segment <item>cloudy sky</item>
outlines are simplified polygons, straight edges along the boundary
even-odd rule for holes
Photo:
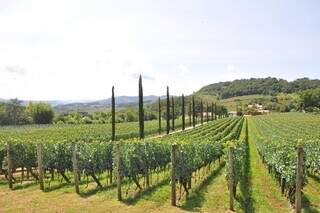
[[[138,95],[138,75],[142,73],[144,81],[144,94],[164,95],[166,86],[169,85],[173,94],[189,94],[210,83],[241,78],[273,76],[290,80],[305,76],[312,78],[320,78],[320,0],[301,1],[289,0],[267,0],[263,1],[241,0],[237,1],[231,0],[218,1],[208,0],[180,0],[144,0],[87,1],[73,0],[0,0],[0,98],[11,98],[43,100],[62,99],[101,99],[110,96],[111,86],[115,85],[116,95]]]

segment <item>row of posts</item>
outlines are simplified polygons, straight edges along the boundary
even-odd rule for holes
[[[295,202],[296,212],[299,213],[301,212],[301,195],[303,176],[303,148],[300,146],[298,146],[297,151],[297,162],[296,183]],[[171,205],[176,207],[176,157],[177,145],[173,143],[171,151]],[[230,210],[234,210],[234,198],[233,187],[235,183],[234,180],[234,165],[233,167],[234,152],[232,147],[230,147],[228,156],[229,166],[229,205]],[[78,157],[78,148],[77,143],[73,143],[73,152],[72,157],[74,178],[75,190],[78,195],[80,193],[79,186],[79,180]],[[43,153],[42,144],[38,143],[37,146],[38,173],[40,188],[40,190],[44,191],[44,178],[43,157]],[[121,154],[120,145],[118,142],[116,145],[117,156],[117,160],[116,164],[117,168],[117,195],[119,201],[123,200],[122,199],[121,186]],[[10,143],[7,143],[7,156],[9,188],[13,190],[13,177],[12,170],[13,168],[11,152],[12,154]]]

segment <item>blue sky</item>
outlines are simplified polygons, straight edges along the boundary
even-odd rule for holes
[[[271,76],[291,80],[302,77],[320,78],[320,1],[314,0],[305,1],[285,0],[251,1],[237,0],[209,1],[176,1],[172,0],[146,1],[98,1],[58,0],[54,1],[36,0],[25,1],[0,0],[0,98],[41,99],[101,99],[110,96],[111,86],[115,85],[117,95],[137,95],[137,77],[140,72],[144,77],[144,94],[164,95],[166,86],[169,85],[173,94],[189,94],[207,84],[217,82],[243,78]]]

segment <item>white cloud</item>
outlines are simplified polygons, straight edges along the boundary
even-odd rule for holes
[[[236,71],[236,69],[234,65],[230,64],[228,64],[226,70],[230,72],[232,72]]]
[[[180,64],[179,66],[178,64],[178,70],[179,74],[183,76],[190,73],[190,71],[187,66],[183,65],[184,64]]]

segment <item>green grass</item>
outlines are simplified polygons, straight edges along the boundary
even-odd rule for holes
[[[206,181],[195,189],[191,194],[188,200],[182,204],[182,209],[190,211],[213,212],[225,212],[228,208],[228,193],[227,184],[224,173],[225,163],[223,162],[213,170],[213,171]]]
[[[280,189],[277,183],[269,174],[266,168],[263,164],[258,153],[254,142],[257,136],[257,131],[255,127],[252,123],[251,117],[248,118],[249,130],[249,143],[250,157],[251,179],[251,184],[250,182],[252,196],[253,208],[254,212],[270,212],[271,209],[273,213],[274,212],[291,212],[292,210],[286,198],[281,195]]]
[[[307,184],[303,189],[302,206],[304,210],[304,212],[320,212],[320,188],[320,177],[318,176],[308,175],[307,179],[308,183]]]
[[[86,180],[83,178],[80,185],[80,195],[77,195],[74,190],[74,185],[62,182],[57,178],[53,181],[49,187],[48,181],[46,181],[44,193],[39,190],[39,185],[35,182],[20,184],[17,183],[12,191],[8,189],[7,182],[2,179],[0,182],[0,212],[62,212],[77,212],[81,211],[90,212],[112,212],[116,211],[125,212],[140,212],[144,209],[154,209],[156,210],[165,205],[167,205],[170,210],[169,201],[170,191],[169,178],[169,172],[168,170],[159,174],[159,180],[156,174],[153,174],[153,184],[149,189],[141,191],[140,193],[134,193],[135,186],[126,179],[122,185],[123,202],[117,201],[117,189],[115,184],[105,186],[101,188],[97,188],[95,183],[91,180],[86,188]],[[101,183],[106,183],[106,177],[100,176]],[[126,195],[126,191],[131,183],[131,188],[128,195]],[[141,184],[143,181],[141,177]]]

